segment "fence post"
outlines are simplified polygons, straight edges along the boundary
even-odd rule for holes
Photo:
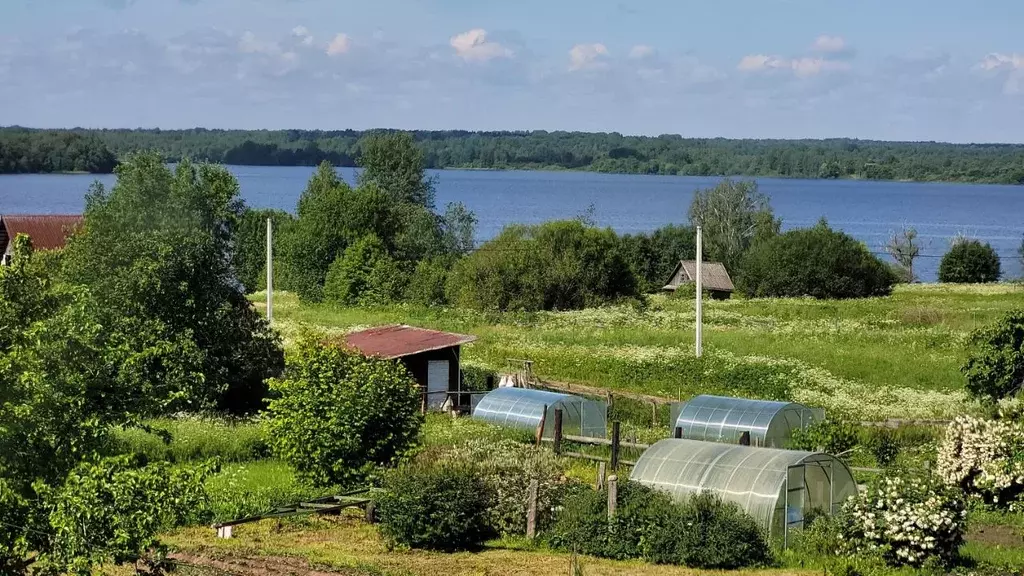
[[[536,535],[536,529],[539,483],[537,479],[532,479],[529,485],[528,494],[528,504],[527,521],[526,534],[529,539],[534,539]]]
[[[546,421],[546,416],[548,407],[546,404],[543,406],[543,410],[540,421],[536,430],[536,446],[539,448],[542,444],[542,439],[545,427]]]
[[[492,375],[487,375],[486,380],[486,389],[489,391],[494,389],[494,376]]]
[[[655,401],[651,401],[652,419],[652,427],[657,427],[658,423],[657,404]]]
[[[743,446],[750,446],[751,444],[750,431],[743,431],[739,439],[739,444]]]
[[[598,465],[597,481],[596,486],[598,491],[603,490],[605,486],[606,468],[606,463],[602,461]]]
[[[555,454],[561,454],[561,447],[563,432],[563,411],[559,408],[554,411],[553,449]]]
[[[367,523],[372,524],[376,524],[376,513],[375,506],[374,502],[371,501],[366,504],[365,513],[365,518]]]
[[[674,430],[674,438],[677,439],[681,439],[682,437],[682,427],[681,427],[676,426]]]
[[[609,519],[615,516],[617,504],[617,475],[611,475],[608,479],[608,515]]]
[[[610,414],[612,412],[613,406],[614,398],[613,400],[613,395],[610,391],[606,393],[606,398],[607,410]]]
[[[616,420],[612,424],[611,466],[612,472],[617,472],[619,460],[620,442],[620,422]]]

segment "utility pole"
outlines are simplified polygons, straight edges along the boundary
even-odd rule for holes
[[[273,323],[273,255],[272,238],[273,234],[272,225],[272,220],[268,217],[267,222],[266,266],[267,274],[266,282],[267,286],[266,291],[266,312],[268,323]]]
[[[702,353],[702,226],[696,226],[696,277],[695,282],[696,292],[695,315],[696,332],[695,339],[695,349],[696,357],[701,357]]]

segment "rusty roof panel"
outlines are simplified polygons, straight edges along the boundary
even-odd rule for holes
[[[437,331],[405,325],[393,325],[373,328],[345,335],[345,344],[365,355],[393,359],[435,350],[459,346],[476,340],[475,336]]]
[[[19,234],[25,234],[30,237],[34,248],[40,250],[48,250],[61,248],[65,246],[67,239],[81,224],[84,218],[80,215],[2,215],[0,219],[0,235],[11,241]]]

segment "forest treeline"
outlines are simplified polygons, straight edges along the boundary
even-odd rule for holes
[[[118,162],[116,157],[109,147],[92,134],[66,131],[45,131],[17,129],[0,129],[0,174],[81,172],[92,173],[111,173]]]
[[[1024,184],[1024,145],[998,144],[953,144],[926,142],[890,142],[844,139],[814,140],[741,140],[684,138],[675,134],[652,137],[599,133],[531,131],[517,132],[417,131],[411,132],[428,168],[513,169],[563,169],[618,173],[711,176],[744,176],[972,182]],[[357,166],[366,132],[356,131],[261,130],[257,131],[192,129],[187,130],[127,129],[95,130],[77,129],[61,132],[0,128],[0,143],[14,134],[17,141],[35,143],[75,134],[86,139],[81,142],[101,144],[117,157],[139,150],[156,150],[172,162],[185,158],[234,165],[313,166],[325,161],[337,166]],[[0,145],[0,171],[26,171],[21,166],[39,165],[38,171],[52,171],[51,163],[20,162],[21,157],[49,156],[43,146],[22,148],[32,154],[4,152]]]

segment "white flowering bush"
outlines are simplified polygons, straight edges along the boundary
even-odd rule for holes
[[[1024,492],[1024,421],[1011,417],[1004,411],[999,419],[986,419],[969,416],[958,416],[948,427],[938,451],[937,473],[947,485],[959,487],[968,495],[988,503],[1016,510],[1022,507],[1021,497]]]
[[[560,504],[569,482],[565,476],[565,462],[549,451],[535,449],[529,445],[510,440],[482,440],[474,439],[446,449],[440,453],[423,453],[420,458],[464,463],[473,465],[480,471],[494,498],[489,514],[489,523],[497,533],[505,535],[525,534],[528,504],[527,496],[531,479],[538,479],[538,528],[546,527],[552,521],[554,512]]]
[[[896,566],[906,565],[920,566],[933,557],[946,565],[956,558],[966,527],[966,508],[956,492],[930,477],[905,478],[887,475],[866,491],[850,499],[843,507],[841,549],[851,554],[878,553],[889,563]]]

